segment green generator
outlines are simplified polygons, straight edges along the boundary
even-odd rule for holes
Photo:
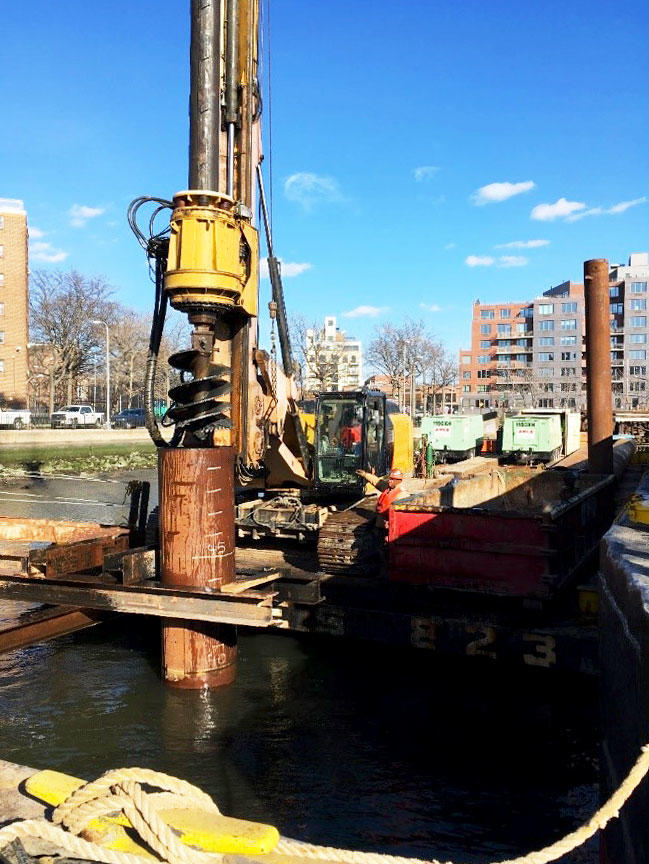
[[[473,457],[481,450],[483,438],[483,419],[481,414],[469,414],[465,415],[442,415],[422,418],[419,434],[428,436],[428,440],[432,445],[437,463],[448,460],[456,461]]]
[[[563,447],[563,436],[561,418],[558,413],[541,416],[527,414],[505,418],[502,436],[502,456],[519,462],[540,461],[546,462],[553,461],[561,456]]]

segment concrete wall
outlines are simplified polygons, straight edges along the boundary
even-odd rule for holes
[[[604,536],[601,560],[601,609],[600,632],[601,668],[601,794],[603,801],[618,787],[649,738],[649,526],[633,524],[625,515]],[[646,778],[604,834],[602,861],[606,864],[643,864],[649,860],[649,782]],[[637,492],[649,499],[649,481],[646,474]]]

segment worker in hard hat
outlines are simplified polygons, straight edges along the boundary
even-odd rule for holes
[[[397,468],[393,468],[390,472],[387,478],[383,477],[380,478],[368,472],[358,469],[357,473],[377,488],[380,492],[376,505],[377,520],[377,524],[380,528],[384,528],[387,520],[390,506],[398,500],[407,497],[409,493],[404,489],[402,484],[404,477],[403,472]]]

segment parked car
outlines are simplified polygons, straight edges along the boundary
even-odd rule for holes
[[[144,409],[140,408],[123,409],[114,417],[113,424],[116,428],[133,428],[145,426],[146,415]]]
[[[17,409],[0,409],[0,427],[10,427],[16,429],[21,429],[27,426],[31,425],[31,413],[29,410]]]
[[[50,424],[52,428],[63,427],[74,428],[80,426],[94,426],[99,427],[103,425],[104,421],[104,414],[100,412],[95,412],[90,405],[69,405],[57,410],[51,415]]]

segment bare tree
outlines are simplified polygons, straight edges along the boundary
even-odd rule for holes
[[[442,343],[431,334],[424,322],[407,319],[398,326],[387,321],[375,328],[374,337],[370,343],[366,356],[370,364],[379,372],[389,378],[394,396],[403,388],[403,403],[406,403],[406,382],[410,382],[411,402],[416,389],[416,381],[421,382],[424,398],[424,409],[427,410],[430,395],[435,401],[435,396],[442,388],[454,383],[457,377],[457,365],[447,352]]]
[[[322,326],[316,323],[309,325],[303,316],[296,315],[291,317],[290,322],[291,339],[293,347],[297,354],[296,364],[299,368],[297,375],[298,391],[305,395],[307,386],[310,391],[318,392],[327,390],[337,381],[339,365],[343,355],[343,344],[324,341],[324,332]]]
[[[68,273],[42,271],[35,271],[31,274],[30,289],[30,330],[32,339],[42,350],[38,354],[50,380],[49,409],[53,412],[56,395],[65,393],[65,401],[72,401],[75,383],[91,367],[93,355],[102,343],[102,333],[91,323],[93,319],[102,319],[111,325],[115,316],[116,306],[111,299],[112,288],[101,277],[86,277],[73,270]]]

